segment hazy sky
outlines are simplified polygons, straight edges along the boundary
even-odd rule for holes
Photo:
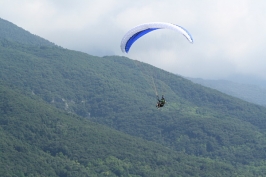
[[[123,55],[127,57],[148,63],[168,71],[190,77],[198,77],[212,79],[225,78],[234,74],[242,74],[253,75],[266,78],[266,0],[260,0],[142,0],[24,0],[0,0],[0,17],[17,25],[62,47],[85,52],[90,54],[99,56],[110,55]],[[125,33],[131,28],[139,24],[154,21],[158,21],[174,23],[184,27],[190,32],[194,40],[194,44],[190,44],[181,34],[170,30],[158,30],[148,34],[135,43],[128,54],[122,53],[120,49],[120,42]]]

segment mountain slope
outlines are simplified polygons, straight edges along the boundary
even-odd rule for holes
[[[191,154],[214,158],[226,159],[230,162],[245,163],[264,159],[266,155],[264,150],[265,144],[265,125],[261,122],[265,121],[266,113],[265,108],[250,104],[207,88],[194,84],[190,81],[167,72],[139,62],[116,56],[100,58],[79,52],[72,51],[56,47],[49,47],[43,48],[26,46],[10,42],[9,47],[0,46],[0,54],[1,58],[0,73],[1,79],[10,86],[21,89],[26,93],[38,95],[47,102],[69,112],[75,113],[129,134],[151,140],[184,152]],[[155,96],[151,81],[145,77],[145,72],[154,77],[157,89],[160,93],[164,93],[168,104],[161,110],[155,109]]]
[[[220,162],[202,158],[197,158],[173,151],[158,144],[131,137],[122,133],[94,123],[74,115],[65,113],[54,108],[53,107],[38,100],[39,98],[35,96],[27,97],[0,84],[0,139],[1,143],[0,166],[0,176],[67,176],[106,176],[108,174],[114,176],[162,176],[162,174],[169,176],[230,176],[234,174],[249,174],[243,169],[241,171],[230,165]]]

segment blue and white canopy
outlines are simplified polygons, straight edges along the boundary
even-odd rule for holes
[[[193,43],[193,39],[189,32],[187,30],[180,26],[169,23],[161,22],[152,22],[148,23],[145,23],[137,26],[129,30],[124,36],[121,42],[121,48],[122,52],[124,52],[129,53],[127,52],[131,49],[130,48],[134,42],[144,35],[152,31],[159,29],[169,29],[177,31],[184,35],[190,43]]]

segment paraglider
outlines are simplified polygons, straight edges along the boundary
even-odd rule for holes
[[[141,24],[129,30],[123,37],[120,45],[122,52],[127,53],[128,53],[130,49],[134,42],[135,42],[140,38],[150,32],[160,29],[168,29],[176,31],[180,33],[191,43],[193,43],[193,39],[189,32],[184,28],[178,25],[173,24],[164,22],[149,22],[151,23],[147,23]],[[152,83],[153,81],[154,88],[157,98],[158,102],[157,102],[156,106],[158,109],[162,107],[163,107],[166,102],[164,96],[163,98],[163,95],[161,99],[159,99],[156,87],[152,77]]]
[[[156,107],[159,109],[161,107],[163,107],[166,102],[166,101],[163,95],[162,94],[162,98],[160,100],[158,96],[157,97],[158,102],[157,103]]]
[[[189,32],[184,28],[178,25],[173,24],[169,23],[161,22],[152,22],[148,23],[145,23],[137,26],[129,30],[124,36],[121,42],[121,45],[120,45],[122,52],[124,52],[128,53],[133,43],[146,34],[155,30],[162,29],[168,29],[172,30],[177,31],[184,35],[190,43],[193,43],[193,39]]]

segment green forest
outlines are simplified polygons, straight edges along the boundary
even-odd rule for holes
[[[26,31],[7,21],[0,19],[0,130],[1,137],[0,152],[0,176],[155,176],[263,176],[266,172],[265,164],[266,152],[265,126],[266,108],[258,105],[253,104],[192,82],[184,78],[144,63],[121,56],[112,56],[98,57],[76,51],[65,49]],[[156,92],[166,98],[166,106],[160,109],[156,108]]]
[[[59,110],[35,97],[30,97],[22,95],[19,91],[11,89],[7,87],[1,86],[0,88],[1,102],[0,106],[1,144],[0,172],[1,176],[164,176],[216,176],[229,176],[233,174],[244,174],[241,171],[228,164],[207,158],[191,156],[177,152],[171,149],[150,141],[146,141],[140,138],[130,136],[102,125],[92,122],[82,117]]]

